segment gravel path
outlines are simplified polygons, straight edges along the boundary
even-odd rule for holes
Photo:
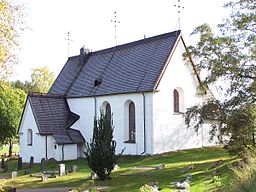
[[[67,192],[71,189],[73,188],[69,187],[64,187],[62,188],[51,188],[35,189],[17,189],[17,192]]]

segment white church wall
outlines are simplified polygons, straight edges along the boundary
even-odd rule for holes
[[[194,105],[202,102],[202,98],[196,92],[198,84],[197,80],[193,73],[192,67],[184,63],[182,55],[185,51],[184,47],[181,41],[179,42],[164,74],[162,77],[157,89],[159,91],[154,94],[153,99],[153,153],[161,153],[169,151],[201,147],[209,144],[205,141],[207,141],[209,136],[206,134],[202,135],[199,130],[198,136],[192,129],[187,129],[183,115],[186,109]],[[174,89],[178,90],[180,98],[180,113],[174,112],[173,93]]]
[[[136,155],[140,154],[144,152],[144,115],[143,98],[143,94],[139,93],[133,94],[122,94],[106,96],[100,96],[93,98],[72,98],[68,99],[68,101],[71,111],[80,115],[80,119],[71,127],[81,131],[86,141],[90,141],[92,137],[93,131],[93,121],[95,114],[95,105],[96,109],[97,116],[99,116],[101,108],[103,111],[104,105],[108,102],[111,107],[111,112],[113,115],[114,135],[114,139],[117,143],[116,151],[119,153],[125,148],[124,154],[131,154]],[[126,143],[126,132],[128,128],[126,119],[125,104],[128,101],[132,101],[135,105],[136,133],[136,143]],[[151,117],[146,115],[150,115],[150,111],[152,100],[152,93],[150,94],[145,94],[146,118],[146,125],[147,125],[146,129],[147,139],[150,139],[152,127]],[[148,153],[152,152],[151,151],[151,143],[146,141]]]
[[[31,106],[29,102],[30,101],[27,101],[25,109],[23,116],[23,119],[20,128],[19,132],[20,138],[20,155],[22,158],[23,162],[28,162],[30,161],[30,157],[33,156],[34,158],[34,162],[40,162],[42,158],[45,158],[46,147],[45,142],[45,136],[41,136],[39,133],[36,122],[34,118]],[[28,145],[27,140],[27,133],[28,128],[32,130],[32,145],[30,146]]]

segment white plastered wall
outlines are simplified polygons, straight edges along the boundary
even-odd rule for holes
[[[158,86],[157,91],[153,97],[153,154],[160,153],[169,151],[185,149],[194,148],[211,145],[208,141],[209,139],[209,135],[204,129],[204,133],[201,128],[197,134],[192,130],[187,128],[185,124],[185,120],[182,113],[174,113],[173,102],[173,89],[182,90],[183,94],[183,101],[180,102],[180,112],[184,113],[186,109],[194,105],[202,103],[202,97],[196,93],[198,82],[193,72],[192,66],[184,63],[182,55],[185,51],[185,48],[181,40],[180,40],[177,45],[173,54],[170,58],[169,63],[164,73]]]
[[[144,93],[144,97],[142,93],[137,93],[133,94],[120,94],[116,95],[104,96],[85,98],[72,98],[68,99],[68,101],[71,111],[80,115],[80,119],[72,126],[72,128],[80,130],[86,141],[90,141],[92,137],[93,131],[93,121],[95,116],[95,112],[97,113],[96,115],[99,116],[101,107],[107,102],[110,104],[113,115],[114,135],[114,139],[117,143],[116,152],[120,153],[125,147],[124,154],[128,154],[137,155],[144,153],[151,153],[152,149],[152,144],[151,140],[152,134],[152,97],[152,93]],[[125,104],[128,100],[134,102],[135,106],[136,132],[136,143],[125,143],[126,139],[126,131],[128,131],[127,123],[126,119]],[[146,152],[144,145],[144,106],[143,102],[145,98],[145,112],[146,144]]]
[[[46,158],[46,153],[45,136],[41,136],[39,133],[36,122],[34,118],[34,117],[30,103],[27,101],[24,112],[22,121],[20,127],[19,133],[20,137],[20,155],[22,158],[23,162],[28,162],[30,161],[30,157],[33,156],[34,158],[34,162],[40,162],[42,158]],[[32,146],[28,146],[27,143],[27,132],[28,128],[32,130]]]

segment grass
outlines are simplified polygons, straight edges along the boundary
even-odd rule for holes
[[[224,150],[219,147],[209,147],[211,148],[206,148],[180,151],[151,156],[122,156],[119,163],[120,169],[112,172],[111,179],[105,181],[95,180],[93,181],[88,178],[91,172],[83,158],[75,161],[69,161],[65,162],[66,166],[66,169],[70,169],[72,164],[77,164],[79,169],[79,173],[72,173],[65,176],[54,179],[50,179],[45,182],[41,182],[39,178],[35,178],[24,175],[24,171],[19,171],[18,173],[19,177],[12,179],[8,179],[0,180],[0,186],[3,185],[15,186],[19,189],[36,188],[67,187],[72,187],[81,186],[80,189],[90,186],[105,186],[109,187],[110,191],[137,191],[142,185],[157,181],[158,181],[162,192],[171,190],[170,182],[176,182],[184,179],[187,173],[183,171],[190,165],[194,165],[194,169],[187,171],[192,174],[191,192],[215,191],[219,186],[224,187],[230,183],[232,172],[227,166],[238,160],[233,157],[228,155]],[[165,168],[161,170],[132,170],[129,168],[145,166],[156,166],[160,164],[165,164]],[[47,170],[58,170],[58,163],[51,162],[47,164]],[[10,162],[10,171],[15,169],[17,162],[15,159]],[[221,159],[224,162],[216,167],[212,167],[213,163]],[[39,165],[35,165],[33,172],[35,173],[40,171]],[[213,177],[216,170],[220,173],[217,177]],[[4,174],[10,175],[12,173],[10,172]]]

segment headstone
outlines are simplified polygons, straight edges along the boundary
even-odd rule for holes
[[[164,169],[165,168],[165,164],[161,164],[157,166],[156,169],[159,170]]]
[[[12,178],[16,178],[18,173],[17,171],[13,171],[11,177]]]
[[[22,158],[23,157],[19,157],[18,160],[18,170],[19,170],[23,169]]]
[[[29,168],[33,168],[34,161],[34,157],[32,156],[31,155],[30,160]]]
[[[30,168],[26,168],[24,171],[25,176],[26,175],[31,173],[31,172]]]
[[[116,164],[115,163],[114,170],[118,170],[120,167]]]
[[[42,157],[40,166],[41,172],[45,171],[46,161],[44,157],[43,159]]]
[[[65,175],[65,164],[59,164],[59,175],[61,176]]]
[[[3,168],[3,172],[7,172],[8,170],[8,162],[6,161],[5,160]]]
[[[71,168],[71,173],[76,173],[78,170],[78,166],[76,165],[72,165]]]
[[[41,181],[43,182],[48,181],[48,176],[44,174],[42,176],[42,180]]]
[[[97,174],[95,172],[91,172],[91,180],[94,180],[98,178]]]
[[[1,169],[5,168],[4,167],[4,157],[2,157],[1,164]]]

